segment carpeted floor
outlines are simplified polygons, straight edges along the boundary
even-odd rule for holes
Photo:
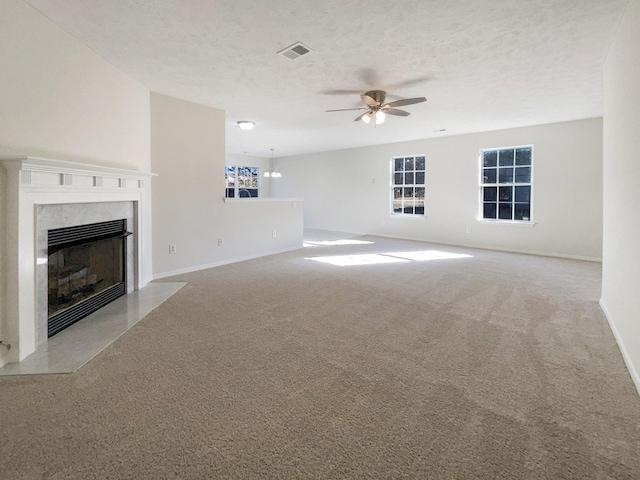
[[[600,292],[600,264],[461,248],[372,237],[356,237],[354,243],[317,242],[301,250],[173,277],[188,284],[78,372],[65,375],[0,377],[0,479],[166,479],[170,478],[395,479],[640,479],[640,400],[598,303]],[[307,259],[328,256],[341,263],[367,262],[346,267]],[[434,251],[458,255],[451,259]]]

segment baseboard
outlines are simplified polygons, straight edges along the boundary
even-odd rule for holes
[[[613,333],[628,370],[640,396],[640,376],[632,362],[631,358],[625,347],[621,337],[613,320],[603,300],[600,298],[599,304],[606,318]]]
[[[523,254],[567,259],[587,261],[601,263],[602,259],[600,258],[576,255],[553,253],[536,251],[531,251],[519,249],[514,249],[499,247],[495,247],[461,243],[449,243],[437,240],[432,240],[421,238],[404,237],[371,233],[369,234],[361,234],[366,235],[377,236],[402,240],[407,240],[420,242],[437,244],[447,246],[459,247],[502,252]]]
[[[241,257],[237,257],[207,264],[200,265],[172,271],[155,274],[153,276],[153,280],[157,280],[179,275],[193,272],[225,265],[272,255],[300,249],[303,246],[296,246],[277,250]]]

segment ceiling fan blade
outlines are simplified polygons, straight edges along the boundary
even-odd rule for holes
[[[360,107],[358,108],[339,109],[326,110],[325,112],[330,112],[347,111],[359,110],[368,109],[365,107]]]
[[[409,105],[423,102],[427,101],[425,97],[417,97],[415,98],[403,99],[391,102],[390,102],[384,106],[386,107],[392,107]]]
[[[394,91],[399,89],[413,86],[417,84],[426,82],[432,80],[432,77],[426,76],[420,76],[422,77],[417,77],[410,79],[398,82],[384,85],[384,89],[390,91]]]
[[[371,107],[376,106],[378,105],[377,101],[369,95],[363,94],[361,97],[365,103]]]
[[[363,113],[357,117],[354,121],[356,122],[361,120],[366,114],[371,112],[369,109],[368,111]]]
[[[392,115],[401,116],[405,117],[410,115],[410,113],[403,110],[396,109],[390,108],[383,108],[382,111],[386,114]]]

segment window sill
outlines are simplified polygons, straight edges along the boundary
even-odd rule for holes
[[[421,219],[426,219],[427,217],[426,215],[422,214],[415,215],[407,214],[391,214],[390,217],[392,219],[414,219],[412,220]]]
[[[304,197],[290,197],[286,198],[280,197],[249,197],[231,198],[223,197],[223,201],[226,203],[235,203],[258,202],[300,202],[304,201]]]
[[[499,220],[481,219],[477,219],[478,223],[483,224],[489,224],[508,225],[526,227],[534,227],[536,224],[536,222],[530,221],[519,221]]]

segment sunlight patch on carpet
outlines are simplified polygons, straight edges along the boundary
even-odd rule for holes
[[[368,244],[372,244],[375,242],[368,241],[348,239],[341,240],[337,240],[317,241],[303,241],[303,247],[329,246],[357,245]]]
[[[379,264],[398,263],[413,261],[425,261],[472,258],[472,255],[462,254],[457,254],[432,250],[419,251],[389,252],[378,254],[365,254],[345,255],[318,257],[308,257],[305,259],[339,266],[350,266]]]

